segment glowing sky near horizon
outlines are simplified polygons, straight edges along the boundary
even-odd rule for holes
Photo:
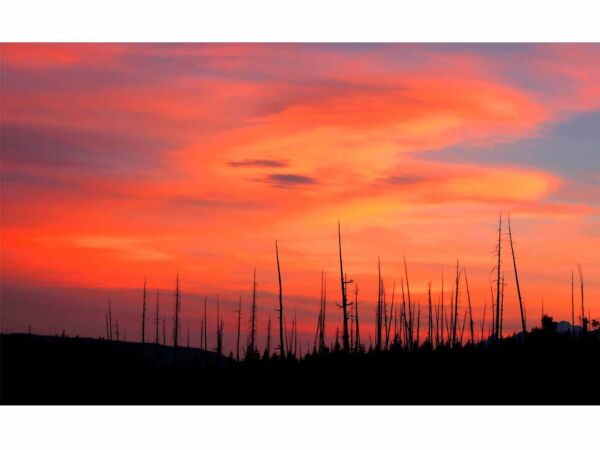
[[[153,312],[156,289],[160,289],[164,315],[171,319],[176,271],[182,280],[184,330],[190,327],[192,345],[198,345],[202,299],[207,295],[213,323],[217,294],[224,312],[227,344],[231,348],[237,300],[242,295],[247,320],[253,269],[257,269],[260,345],[269,314],[276,318],[277,276],[274,255],[274,239],[279,240],[288,323],[296,312],[304,346],[313,339],[319,302],[321,269],[328,273],[329,333],[332,339],[341,315],[333,303],[340,298],[336,232],[338,218],[342,224],[345,270],[358,283],[365,341],[373,322],[378,256],[388,292],[401,279],[403,255],[407,259],[412,293],[422,302],[430,280],[436,302],[443,271],[449,299],[456,259],[467,268],[476,321],[489,301],[498,213],[511,214],[522,289],[530,325],[537,324],[543,299],[546,312],[564,320],[570,317],[570,274],[581,262],[586,284],[586,306],[596,318],[600,310],[600,45],[474,45],[373,44],[297,45],[179,44],[125,45],[101,44],[3,44],[1,50],[1,330],[47,333],[65,329],[71,334],[104,335],[104,314],[108,298],[128,339],[139,339],[142,279],[148,278],[150,308]],[[517,330],[519,319],[509,249],[505,239],[506,330]]]

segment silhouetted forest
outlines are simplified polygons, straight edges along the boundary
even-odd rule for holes
[[[188,324],[186,345],[182,345],[182,296],[178,273],[175,280],[172,334],[167,341],[166,314],[161,314],[160,292],[156,293],[155,308],[150,312],[146,278],[143,283],[140,323],[141,342],[126,342],[109,300],[104,318],[105,336],[97,339],[61,335],[3,334],[0,338],[1,402],[11,404],[419,404],[599,404],[600,322],[586,315],[583,270],[578,266],[579,286],[575,287],[575,275],[571,273],[571,321],[557,321],[542,312],[538,326],[528,327],[525,300],[522,296],[516,254],[509,217],[507,236],[519,306],[521,331],[508,336],[504,327],[505,274],[502,264],[503,221],[500,217],[496,245],[495,279],[490,284],[491,301],[488,313],[486,302],[481,319],[474,316],[466,268],[457,263],[449,301],[444,299],[444,280],[438,298],[433,301],[430,282],[426,303],[411,297],[409,270],[405,259],[399,289],[393,282],[391,294],[383,279],[380,260],[377,265],[378,285],[374,316],[374,336],[361,334],[361,318],[365,315],[357,284],[344,270],[341,227],[338,222],[339,280],[339,300],[328,307],[326,275],[322,272],[319,306],[312,346],[299,346],[296,314],[285,314],[284,280],[277,241],[275,247],[279,293],[275,331],[269,314],[265,348],[258,348],[256,269],[253,278],[245,347],[241,349],[242,319],[242,299],[235,311],[236,332],[235,349],[226,355],[223,344],[224,320],[218,296],[216,302],[216,320],[209,325],[206,298],[201,323],[200,348],[191,348]],[[326,310],[332,306],[340,312],[340,322],[328,324]],[[334,342],[327,342],[327,329],[336,329]],[[215,348],[208,348],[208,334],[215,335]],[[145,328],[153,321],[153,338]]]
[[[600,355],[600,336],[597,330],[579,336],[557,331],[558,324],[545,315],[543,326],[528,333],[524,341],[521,334],[498,341],[434,348],[426,343],[411,349],[393,343],[388,350],[369,349],[347,354],[342,348],[317,350],[298,359],[290,352],[283,358],[279,355],[248,356],[242,361],[201,350],[150,344],[115,342],[95,339],[15,334],[1,336],[1,398],[3,404],[599,404],[600,400],[598,381]]]

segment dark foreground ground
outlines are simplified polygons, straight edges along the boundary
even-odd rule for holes
[[[256,360],[240,364],[210,352],[181,348],[175,353],[172,347],[110,342],[102,340],[12,334],[0,336],[0,402],[4,404],[600,404],[600,343],[597,337],[571,339],[565,335],[533,333],[524,344],[510,338],[491,348],[483,346],[435,350],[370,352],[347,356],[339,352],[309,356],[302,360]]]

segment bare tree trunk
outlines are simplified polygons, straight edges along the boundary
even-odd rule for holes
[[[389,349],[390,334],[393,315],[394,311],[395,289],[395,280],[394,280],[390,310],[387,320],[386,329],[386,350]]]
[[[583,334],[587,334],[587,320],[585,316],[584,303],[584,284],[581,264],[578,264],[578,269],[580,282],[581,302],[582,330]]]
[[[297,318],[296,309],[294,312],[293,337],[294,337],[294,355],[296,358],[298,354],[297,351],[298,347],[297,336]]]
[[[400,321],[402,338],[403,348],[408,348],[408,328],[406,308],[406,301],[404,287],[404,279],[405,278],[401,277],[401,283],[402,305],[401,316]]]
[[[500,215],[498,232],[497,261],[497,291],[496,304],[496,316],[495,337],[496,341],[499,337],[500,327],[500,318],[501,296],[501,242],[502,220],[501,213]]]
[[[504,300],[505,282],[504,271],[502,274],[501,292],[501,296],[500,317],[500,338],[504,337],[503,336],[503,326],[504,306]]]
[[[159,345],[159,321],[160,323],[159,315],[159,290],[157,290],[156,304],[155,319],[155,344]]]
[[[442,269],[441,286],[441,300],[440,311],[441,315],[440,320],[440,340],[443,346],[444,342],[444,274]]]
[[[222,356],[223,350],[223,321],[220,315],[220,305],[219,296],[217,296],[217,310],[216,333],[216,351],[219,358]]]
[[[268,359],[270,357],[271,349],[271,314],[269,314],[268,317],[267,334],[267,338],[265,355]]]
[[[378,296],[376,312],[376,340],[375,347],[377,351],[381,350],[382,336],[382,313],[383,303],[382,299],[383,295],[382,290],[382,286],[381,267],[380,260],[378,257]]]
[[[494,301],[494,297],[493,284],[491,278],[490,280],[490,284],[491,304],[491,319],[490,336],[489,336],[491,340],[493,340],[495,336],[495,314],[496,306]]]
[[[407,293],[408,304],[409,320],[409,338],[410,346],[412,347],[414,341],[413,330],[413,315],[414,309],[410,306],[412,305],[411,298],[409,280],[407,269],[406,259],[403,255],[404,268],[406,281]]]
[[[420,312],[421,310],[421,306],[419,302],[417,310],[417,323],[416,342],[416,347],[417,351],[419,349],[420,339],[420,328],[421,316]]]
[[[290,355],[291,353],[290,334],[288,331],[287,324],[287,323],[284,317],[284,322],[285,342],[285,346],[287,354]]]
[[[440,329],[439,324],[440,326],[440,319],[439,321],[440,315],[440,307],[439,298],[437,303],[436,301],[435,310],[435,342],[436,348],[439,347],[440,342],[439,338],[440,334]]]
[[[145,328],[146,308],[146,285],[147,281],[145,277],[144,279],[143,294],[143,300],[142,319],[141,336],[142,340],[142,344],[146,343],[145,342]]]
[[[238,315],[237,322],[237,329],[236,350],[236,359],[239,363],[240,359],[239,357],[240,347],[240,341],[241,323],[241,319],[242,299],[240,294],[238,310],[237,311]]]
[[[108,319],[108,315],[109,314],[105,313],[105,317],[106,331],[106,336],[107,340],[110,340],[109,326]]]
[[[431,280],[428,284],[428,324],[427,341],[431,346],[433,343],[432,339],[433,331],[433,312],[432,308],[431,291]]]
[[[354,319],[353,321],[354,315],[354,304],[350,302],[349,320],[350,318],[350,349],[354,349]]]
[[[471,344],[475,344],[474,335],[474,324],[472,312],[472,307],[470,295],[470,291],[469,287],[467,274],[466,267],[463,267],[466,289],[467,289],[468,309],[469,314],[470,330],[470,336]]]
[[[320,298],[320,305],[318,317],[316,330],[315,331],[315,335],[313,348],[313,352],[317,352],[317,343],[321,344],[319,338],[320,336],[322,323],[323,305],[323,270],[321,274]]]
[[[359,322],[358,296],[358,287],[356,283],[355,285],[355,330],[356,328],[355,346],[356,352],[359,352],[361,347],[360,335]]]
[[[575,321],[574,312],[574,274],[572,269],[571,278],[571,335],[574,335],[574,325]]]
[[[451,342],[451,332],[452,328],[451,324],[448,323],[448,313],[447,315],[444,309],[443,313],[447,332],[446,335],[446,344],[449,346]],[[453,298],[454,294],[452,290],[451,292],[450,309],[451,307],[450,315],[452,314]]]
[[[462,347],[464,332],[466,324],[467,311],[465,310],[462,323],[460,337],[459,343],[461,347]]]
[[[457,259],[456,270],[456,280],[455,287],[454,306],[453,319],[452,342],[452,346],[454,347],[456,343],[456,337],[458,317],[458,313],[459,291],[460,278],[459,263]]]
[[[480,341],[483,341],[484,339],[485,318],[486,314],[487,302],[484,302],[484,307],[482,320],[481,325],[481,336]]]
[[[200,349],[204,350],[204,315],[201,320],[200,337]]]
[[[113,332],[112,315],[111,300],[109,300],[108,310],[109,326],[109,340],[113,341]]]
[[[250,340],[248,347],[248,352],[251,356],[255,356],[257,352],[255,343],[256,333],[256,269],[254,269],[252,301],[250,315],[250,332],[249,336]]]
[[[277,241],[275,241],[276,254],[277,268],[278,272],[279,294],[279,329],[280,345],[280,349],[281,357],[285,358],[284,332],[284,316],[282,296],[282,285],[280,265],[279,258]]]
[[[344,352],[349,352],[349,343],[348,322],[347,303],[346,286],[349,282],[345,278],[343,269],[342,256],[341,233],[341,226],[338,220],[338,236],[339,250],[340,272],[341,281],[342,297],[343,326],[343,348]]]
[[[204,324],[203,328],[204,332],[204,350],[208,352],[208,325],[207,304],[207,298],[205,295],[204,304]]]
[[[323,352],[325,348],[324,334],[325,326],[325,313],[326,285],[326,281],[325,276],[322,270],[321,279],[320,308],[319,313],[316,333],[315,335],[314,350],[319,352]]]
[[[514,247],[514,242],[512,238],[510,215],[508,217],[508,221],[509,239],[510,243],[513,262],[514,271],[519,303],[521,319],[522,328],[523,336],[524,340],[526,336],[526,324],[524,315],[524,311],[523,302],[521,294],[519,281],[517,267],[515,252]]]
[[[178,347],[178,343],[180,328],[180,297],[179,278],[178,271],[177,274],[176,281],[175,304],[174,320],[173,341],[173,347],[176,348]]]
[[[327,294],[327,280],[325,275],[324,280],[323,303],[322,327],[321,329],[320,344],[322,350],[326,349],[326,316]]]

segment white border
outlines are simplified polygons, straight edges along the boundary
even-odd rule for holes
[[[597,441],[598,407],[268,407],[0,407],[0,433],[3,449],[100,449],[217,449],[221,448],[252,449],[361,449],[394,448],[423,449],[475,449],[480,450],[593,448]]]
[[[564,41],[586,42],[600,40],[598,21],[600,5],[596,0],[527,0],[482,1],[478,0],[374,0],[369,2],[353,0],[234,0],[202,1],[198,0],[144,1],[106,0],[100,1],[62,0],[3,0],[0,12],[0,41],[165,41],[229,42],[242,41],[267,42],[280,41],[321,42],[325,41],[378,42],[425,42]]]

